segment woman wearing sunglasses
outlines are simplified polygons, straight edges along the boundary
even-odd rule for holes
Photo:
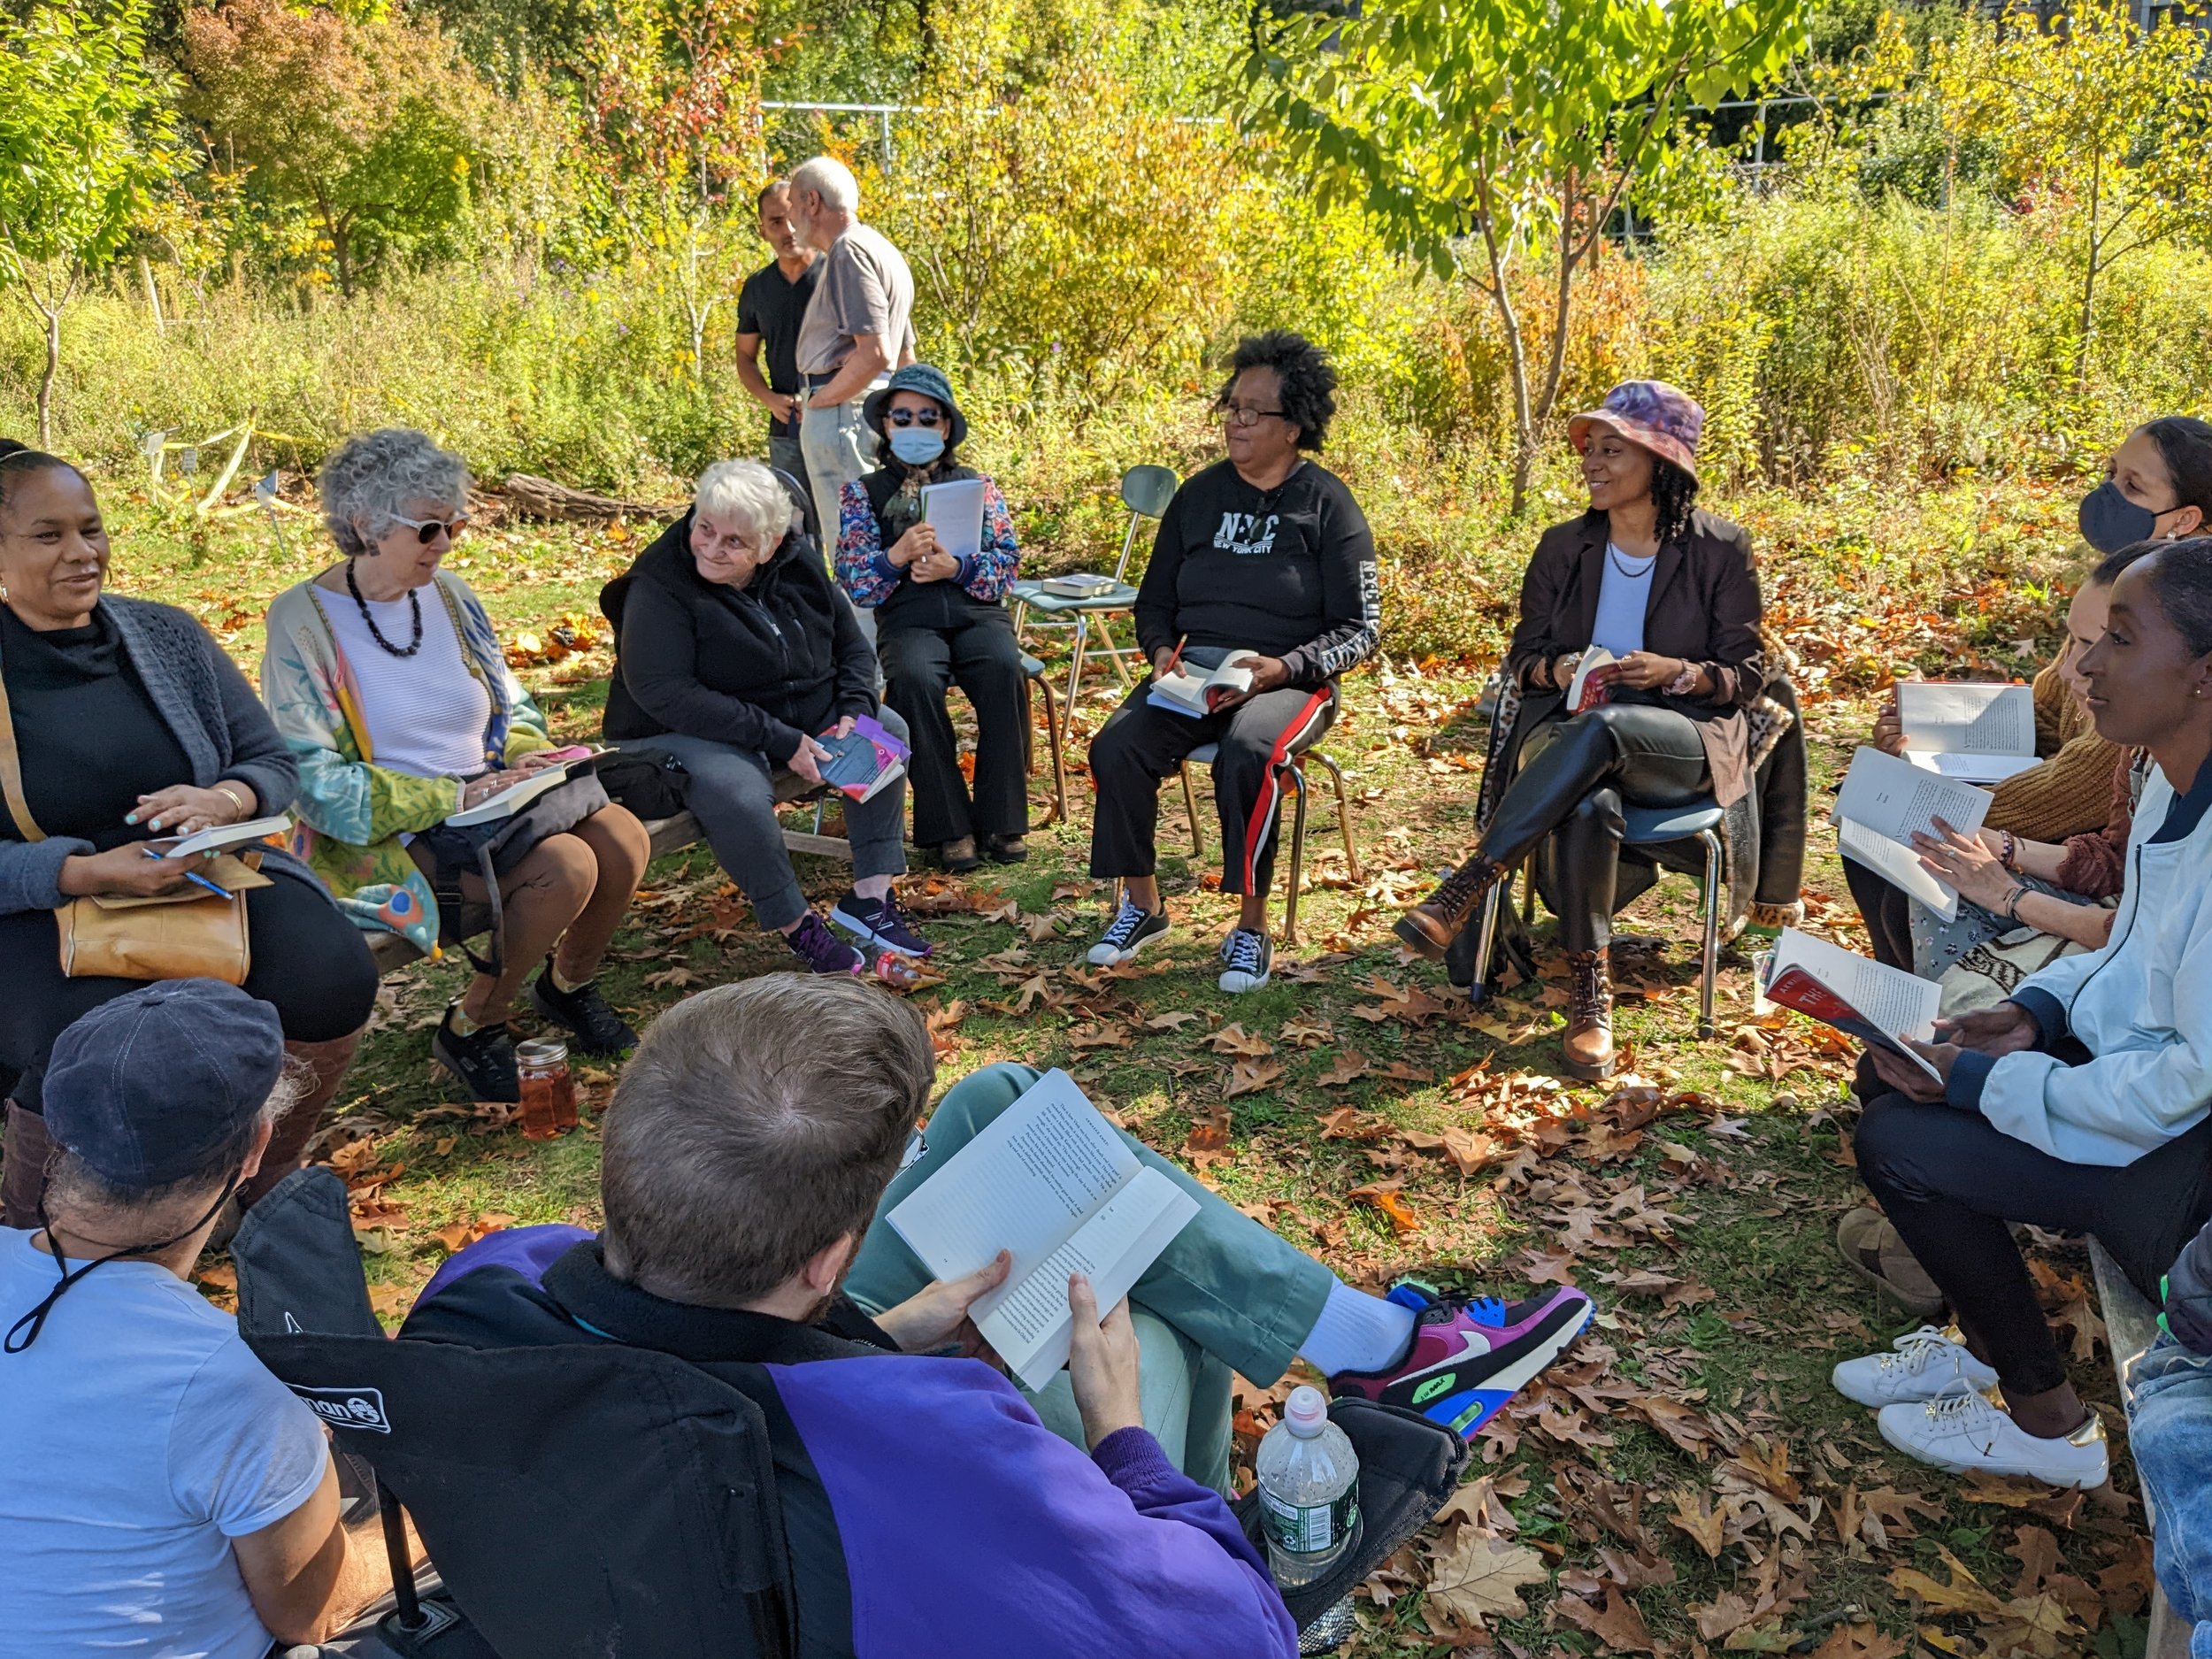
[[[874,613],[887,701],[910,728],[914,841],[935,850],[944,868],[956,873],[975,869],[984,857],[1002,864],[1025,859],[1027,691],[1011,619],[1002,601],[1018,568],[1019,554],[1002,496],[995,483],[954,459],[968,429],[945,374],[918,363],[901,369],[863,404],[863,425],[881,437],[881,466],[843,488],[835,560],[838,580],[856,605]],[[984,496],[979,547],[949,550],[924,511],[924,492],[932,485],[979,479]],[[976,712],[977,742],[972,791],[960,769],[957,741],[947,704],[949,688],[957,684]]]
[[[543,718],[509,668],[488,615],[468,585],[441,565],[468,522],[466,465],[419,431],[389,427],[349,440],[327,460],[319,480],[325,519],[342,561],[279,596],[269,611],[262,694],[300,768],[301,851],[361,927],[400,932],[427,953],[440,936],[432,855],[421,837],[538,769],[553,746]],[[600,963],[649,858],[649,840],[640,820],[619,805],[602,805],[567,828],[538,840],[499,876],[502,913],[496,973],[480,972],[434,1034],[432,1055],[482,1101],[516,1102],[520,1094],[509,1018],[529,971],[544,964],[528,989],[537,1014],[566,1029],[580,1053],[611,1054],[632,1045],[635,1035],[605,1002],[595,983]],[[458,878],[460,897],[475,903],[488,897],[478,875]]]

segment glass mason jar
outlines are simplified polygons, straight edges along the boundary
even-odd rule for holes
[[[557,1040],[541,1039],[518,1042],[515,1050],[520,1088],[520,1119],[525,1138],[549,1141],[575,1127],[578,1122],[573,1082],[569,1067],[565,1043]]]

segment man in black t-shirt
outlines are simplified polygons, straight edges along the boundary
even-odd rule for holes
[[[757,202],[759,233],[776,255],[774,261],[749,277],[741,290],[736,344],[737,373],[747,393],[769,411],[769,457],[771,465],[791,475],[812,495],[799,439],[801,377],[796,366],[795,349],[801,324],[817,284],[816,253],[799,241],[789,222],[787,186],[777,180],[762,189]],[[833,545],[834,526],[828,529]]]
[[[1218,695],[1202,718],[1150,703],[1151,679],[1136,688],[1094,739],[1089,754],[1097,795],[1089,873],[1125,881],[1124,902],[1087,959],[1095,967],[1125,963],[1169,928],[1154,872],[1157,787],[1197,747],[1218,745],[1211,772],[1225,851],[1221,891],[1240,896],[1240,918],[1222,943],[1219,988],[1233,995],[1264,987],[1272,969],[1266,913],[1285,764],[1317,741],[1334,718],[1338,678],[1373,653],[1379,641],[1379,590],[1372,534],[1345,484],[1302,452],[1319,448],[1334,409],[1334,373],[1323,353],[1296,334],[1278,331],[1240,342],[1217,405],[1224,421],[1227,458],[1187,480],[1167,507],[1134,607],[1134,629],[1156,678],[1178,667],[1205,672],[1240,653],[1252,684],[1242,695]]]

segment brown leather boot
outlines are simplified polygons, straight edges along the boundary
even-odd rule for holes
[[[1568,1072],[1577,1079],[1594,1081],[1609,1078],[1614,1068],[1615,1052],[1610,1024],[1613,1000],[1609,984],[1608,951],[1601,949],[1568,955],[1571,978],[1568,1025],[1563,1039],[1563,1062]]]
[[[366,1028],[325,1042],[287,1041],[285,1048],[288,1060],[303,1067],[303,1091],[275,1126],[257,1173],[242,1187],[236,1197],[240,1209],[249,1208],[287,1175],[301,1166],[306,1150],[357,1052]]]
[[[1505,875],[1504,867],[1479,854],[1452,872],[1429,896],[1409,910],[1393,927],[1395,936],[1423,955],[1440,961],[1488,891]]]

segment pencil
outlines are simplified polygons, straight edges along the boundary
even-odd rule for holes
[[[1166,668],[1160,677],[1164,679],[1173,674],[1176,671],[1187,642],[1187,634],[1182,636],[1171,657]]]

